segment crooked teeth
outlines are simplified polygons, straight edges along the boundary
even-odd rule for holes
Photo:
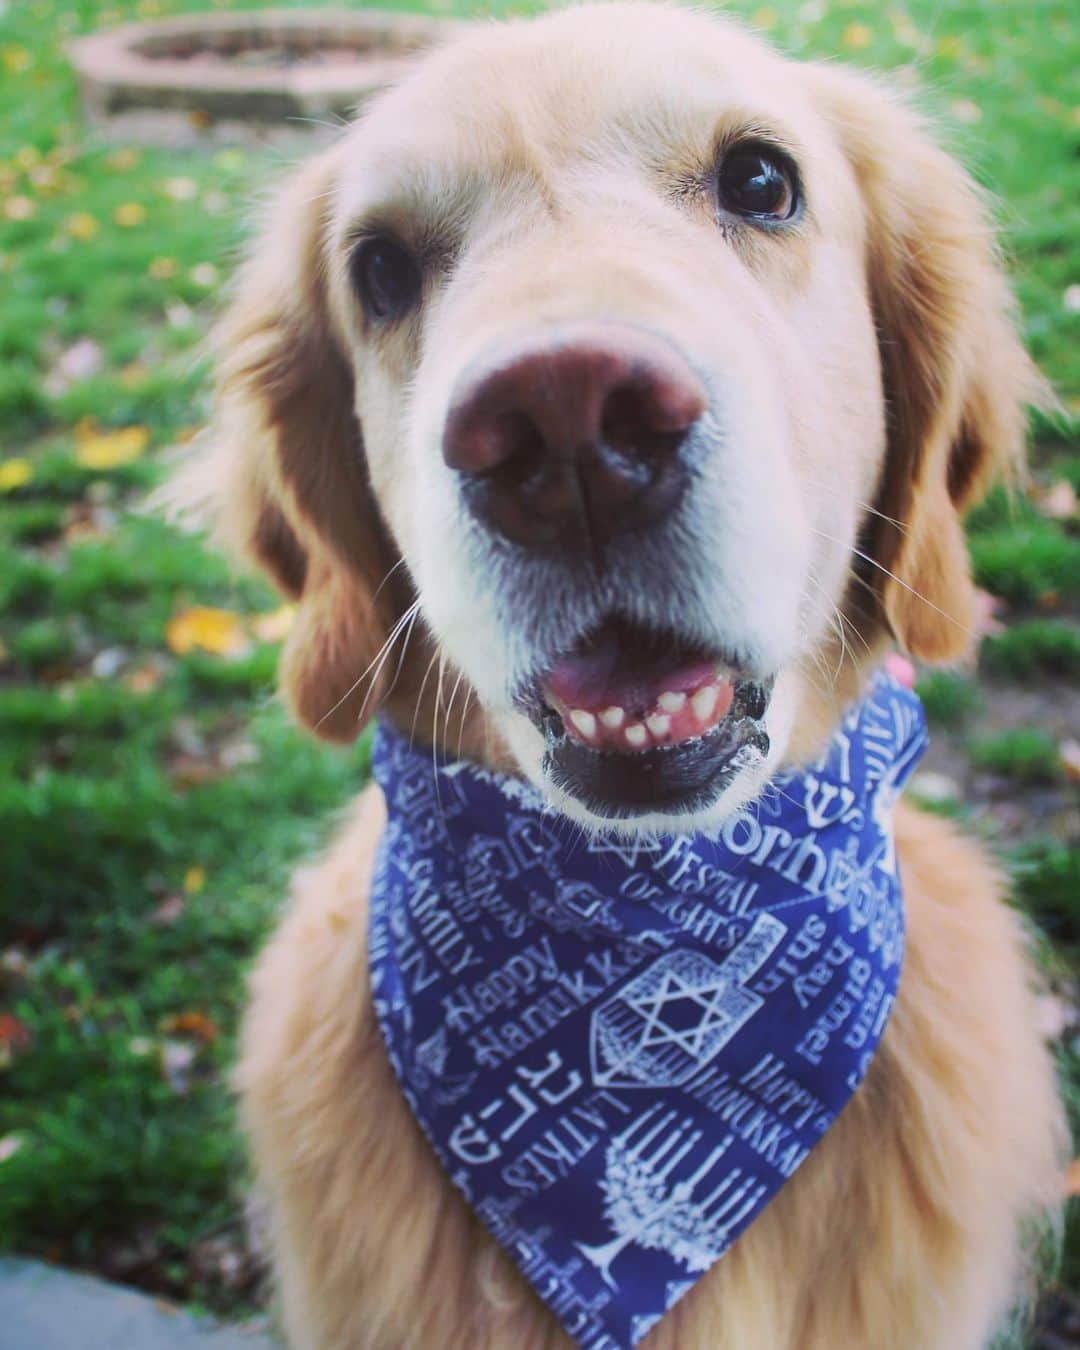
[[[718,699],[718,690],[715,684],[710,684],[702,687],[694,694],[691,700],[691,706],[694,714],[698,721],[703,723],[710,717],[714,710]]]
[[[666,712],[672,714],[679,712],[687,702],[687,693],[679,691],[664,691],[657,700],[658,706]]]
[[[570,710],[569,716],[571,721],[584,738],[589,739],[594,738],[596,733],[596,717],[588,711],[580,709]]]
[[[627,743],[634,748],[640,748],[645,745],[648,739],[648,733],[645,726],[640,723],[634,723],[627,727],[624,733]]]
[[[622,724],[625,717],[624,708],[613,705],[602,710],[599,715],[601,723],[608,729],[618,729]]]

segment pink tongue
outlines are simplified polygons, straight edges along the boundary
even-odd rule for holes
[[[606,653],[567,657],[556,663],[547,677],[546,686],[555,699],[567,707],[596,711],[615,705],[624,709],[628,714],[643,713],[653,707],[661,694],[667,691],[691,693],[712,679],[716,670],[715,663],[700,662],[670,668],[647,675],[630,676],[616,670],[619,661]]]

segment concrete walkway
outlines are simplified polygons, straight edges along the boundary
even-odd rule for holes
[[[28,1260],[0,1258],[0,1350],[281,1350],[280,1343],[263,1330],[221,1326],[193,1316],[146,1295],[93,1278]]]

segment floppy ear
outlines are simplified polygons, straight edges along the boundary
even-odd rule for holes
[[[914,656],[933,662],[963,656],[970,640],[974,595],[961,516],[997,477],[1008,477],[1022,466],[1028,404],[1047,401],[1047,388],[1019,342],[1013,302],[996,249],[986,206],[976,186],[958,164],[934,143],[918,116],[871,79],[826,65],[807,68],[811,84],[853,167],[866,212],[866,267],[878,333],[887,410],[887,457],[870,534],[863,549],[879,566],[864,568],[864,581],[873,588],[879,610],[898,642]]]
[[[331,149],[295,175],[278,200],[240,277],[233,302],[219,325],[213,344],[217,359],[218,385],[211,423],[193,447],[192,457],[162,495],[172,514],[215,526],[218,538],[261,566],[280,590],[298,602],[297,616],[286,641],[280,668],[282,686],[299,721],[328,739],[349,741],[359,732],[362,712],[372,712],[388,681],[372,667],[402,606],[401,586],[386,580],[397,559],[368,483],[360,426],[354,413],[352,374],[331,324],[326,295],[326,231],[337,158]]]

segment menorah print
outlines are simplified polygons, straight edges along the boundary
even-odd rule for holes
[[[707,1270],[723,1253],[741,1223],[763,1199],[766,1187],[737,1167],[718,1167],[733,1139],[728,1135],[682,1176],[679,1169],[702,1142],[706,1134],[689,1118],[679,1118],[679,1112],[654,1106],[613,1140],[607,1151],[605,1176],[601,1184],[605,1199],[605,1216],[617,1235],[603,1245],[577,1244],[580,1251],[597,1267],[607,1284],[614,1284],[610,1268],[629,1245],[662,1250],[695,1274]]]
[[[759,970],[786,934],[787,926],[770,914],[759,914],[749,932],[721,964],[698,952],[684,948],[665,953],[594,1012],[591,1025],[592,1080],[599,1086],[642,1087],[681,1084],[715,1057],[763,1003],[763,998],[747,989],[744,983]]]

